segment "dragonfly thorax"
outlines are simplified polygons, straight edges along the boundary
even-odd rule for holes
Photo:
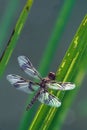
[[[41,87],[44,88],[46,87],[46,83],[50,82],[51,80],[55,80],[55,73],[51,72],[48,74],[48,77],[43,78],[40,84]]]
[[[43,78],[40,84],[41,87],[44,88],[46,87],[46,83],[47,83],[51,80],[47,77],[45,78]]]

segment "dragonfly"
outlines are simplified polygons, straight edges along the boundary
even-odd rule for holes
[[[37,100],[41,102],[43,104],[53,107],[59,107],[61,106],[61,102],[59,98],[50,93],[49,93],[48,89],[59,90],[63,91],[67,90],[71,90],[75,88],[75,84],[70,82],[57,82],[55,79],[55,73],[51,72],[49,73],[47,77],[43,78],[37,70],[36,70],[31,62],[28,57],[24,56],[19,56],[18,58],[18,62],[21,69],[27,74],[31,77],[35,79],[37,79],[38,82],[34,82],[30,80],[27,80],[22,77],[18,75],[12,74],[7,75],[7,79],[10,83],[13,86],[17,89],[22,91],[28,94],[32,94],[35,93],[35,94],[30,102],[27,106],[26,110],[29,110]]]

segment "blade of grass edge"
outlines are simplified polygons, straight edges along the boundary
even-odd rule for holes
[[[63,33],[67,23],[72,10],[74,5],[76,1],[74,0],[68,1],[70,0],[65,0],[65,1],[61,10],[60,9],[60,13],[56,21],[55,28],[54,26],[53,32],[51,36],[50,40],[49,40],[44,53],[42,59],[40,63],[39,70],[39,71],[44,77],[47,74],[48,70],[49,67],[50,69],[50,63],[52,62],[55,52],[54,54],[54,49],[55,51],[56,52],[58,44],[62,36],[62,32]],[[23,115],[22,119],[20,123],[19,129],[21,130],[28,129],[29,126],[32,121],[33,118],[36,112],[36,108],[37,109],[39,105],[38,103],[33,106],[32,110],[30,110],[27,112],[25,111]],[[30,100],[30,96],[29,99],[26,104],[29,103]],[[62,20],[62,25],[61,23]]]
[[[0,77],[2,75],[9,60],[14,48],[15,48],[17,40],[18,40],[20,34],[26,20],[28,16],[28,14],[30,11],[31,5],[32,7],[33,0],[28,0],[25,5],[23,10],[19,18],[13,31],[11,35],[10,40],[9,40],[5,49],[3,53],[1,58],[0,59]]]
[[[86,30],[87,24],[87,15],[82,22],[79,28],[79,29],[76,34],[72,42],[72,43],[69,48],[64,58],[62,63],[57,71],[56,76],[58,81],[67,81],[67,78],[69,82],[70,81],[72,77],[73,71],[75,67],[75,63],[79,64],[77,63],[78,59],[79,57],[80,59],[80,55],[81,51],[83,53],[87,43],[83,44],[83,41],[81,40],[85,39],[86,41],[87,33],[87,28]],[[54,115],[58,109],[59,109],[61,108],[55,109],[57,108],[50,108],[44,105],[41,105],[39,108],[39,109],[36,115],[30,128],[28,129],[30,130],[39,129],[37,130],[41,129],[44,130],[42,129],[46,130],[45,129],[47,130],[54,116]],[[61,99],[62,99],[64,95],[64,92],[60,92],[60,90],[58,93],[54,93]],[[86,42],[85,40],[84,42]]]
[[[53,128],[53,130],[60,130],[64,121],[65,121],[66,116],[70,107],[70,106],[74,100],[77,95],[78,92],[81,86],[81,84],[87,72],[87,67],[86,69],[87,63],[87,59],[86,61],[87,57],[87,45],[84,53],[82,57],[81,58],[80,62],[78,63],[81,63],[78,69],[74,75],[72,79],[72,81],[73,81],[77,84],[77,88],[75,90],[74,89],[72,93],[72,91],[67,93],[65,93],[63,101],[62,106],[60,109],[60,110],[57,111],[56,115],[55,115],[51,125],[50,125],[49,130],[50,130],[50,128]],[[84,64],[85,62],[85,66]]]

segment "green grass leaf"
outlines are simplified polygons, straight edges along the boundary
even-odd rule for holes
[[[86,72],[84,68],[84,66],[86,66],[86,61],[87,55],[85,55],[83,54],[87,52],[85,52],[87,47],[87,17],[86,15],[82,22],[77,32],[72,41],[70,46],[65,55],[62,62],[58,68],[57,72],[56,73],[56,80],[59,81],[71,81],[75,82],[76,86],[76,90],[75,91],[77,90],[78,84],[79,86]],[[32,123],[30,127],[29,126],[29,130],[50,130],[52,128],[54,130],[59,130],[60,126],[61,128],[62,121],[64,120],[64,116],[66,113],[67,108],[68,110],[68,105],[70,105],[73,99],[73,95],[74,91],[67,92],[65,98],[64,95],[65,93],[66,92],[59,91],[57,92],[53,92],[60,100],[65,100],[60,108],[54,108],[43,105],[40,106],[37,113],[36,114]],[[83,61],[83,63],[81,69],[82,70],[84,70],[82,76],[80,73],[81,72],[79,66]],[[70,96],[70,93],[72,93],[72,95],[71,97],[69,96],[68,98],[68,93]],[[79,79],[80,76],[80,81],[76,79]],[[70,98],[72,99],[71,101]],[[83,57],[84,55],[84,59]],[[83,65],[84,63],[85,65]],[[77,71],[78,73],[76,73]],[[64,99],[62,98],[64,97]]]
[[[15,47],[18,39],[20,35],[21,31],[28,16],[28,14],[30,11],[31,5],[32,7],[33,0],[28,0],[19,18],[13,31],[10,38],[4,51],[0,59],[0,77],[1,77],[5,69],[8,62]]]
[[[53,59],[56,52],[58,48],[58,45],[61,39],[63,33],[65,29],[69,19],[71,13],[76,1],[74,0],[69,1],[71,0],[65,0],[59,14],[58,15],[56,22],[54,27],[50,38],[48,42],[45,50],[41,61],[40,63],[39,72],[44,76],[46,75],[49,70],[50,66],[50,63],[52,63],[52,59]]]

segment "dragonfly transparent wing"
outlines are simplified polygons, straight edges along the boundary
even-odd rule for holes
[[[62,83],[64,82],[58,82],[53,81],[46,83],[46,86],[51,89],[58,90],[71,90],[75,88],[75,84],[74,84],[70,82],[66,82]]]
[[[42,79],[39,73],[38,72],[33,66],[29,59],[25,56],[19,56],[18,58],[18,62],[22,70],[30,76],[37,79]]]
[[[12,85],[17,89],[25,92],[28,93],[32,94],[34,92],[39,88],[39,85],[37,85],[31,81],[28,81],[23,78],[20,76],[13,74],[9,74],[11,75],[7,75],[7,79],[11,84]]]
[[[38,95],[38,99],[40,102],[50,106],[57,107],[58,107],[62,104],[61,103],[58,98],[53,95],[49,93],[47,92],[49,91],[47,91],[43,89],[42,89],[39,96]]]

